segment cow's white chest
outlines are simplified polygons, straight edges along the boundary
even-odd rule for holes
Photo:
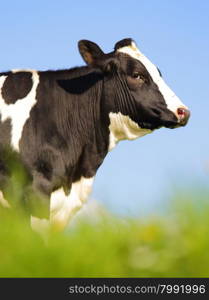
[[[50,219],[48,222],[45,220],[41,220],[37,218],[32,217],[31,223],[34,230],[41,232],[43,228],[44,229],[49,227],[53,227],[54,229],[59,231],[64,229],[71,219],[75,214],[83,205],[87,200],[90,194],[93,184],[94,178],[88,178],[82,177],[79,181],[73,183],[69,195],[66,195],[62,188],[52,193],[50,200]]]
[[[129,140],[133,140],[140,137],[152,132],[152,130],[140,128],[137,123],[133,121],[127,116],[126,116],[119,112],[120,113],[111,113],[109,114],[110,122],[109,128],[110,132],[109,139],[109,151],[113,149],[120,140],[125,140],[125,139]]]
[[[2,96],[2,88],[7,76],[1,76],[0,79],[0,107],[1,121],[3,122],[7,120],[7,119],[11,119],[12,128],[11,137],[11,144],[15,150],[19,151],[19,143],[24,125],[28,118],[29,118],[30,112],[32,108],[36,102],[36,93],[37,87],[39,83],[39,76],[37,72],[35,71],[29,71],[32,73],[32,77],[33,85],[30,91],[27,96],[23,99],[18,100],[13,104],[6,104]],[[13,73],[17,72],[19,71],[13,71]]]

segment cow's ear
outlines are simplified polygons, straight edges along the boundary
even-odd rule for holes
[[[86,40],[80,40],[78,43],[78,45],[79,51],[82,57],[87,64],[88,65],[97,67],[96,66],[98,65],[98,61],[103,58],[105,54],[104,53],[98,45],[90,41]]]
[[[88,65],[99,69],[103,72],[108,74],[113,73],[117,70],[118,66],[118,62],[117,59],[108,54],[105,54],[98,45],[90,41],[86,40],[82,40],[78,42],[78,45],[79,51],[84,60],[87,64]]]

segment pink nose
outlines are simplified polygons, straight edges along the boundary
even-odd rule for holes
[[[179,118],[179,121],[181,125],[186,125],[186,123],[187,123],[190,116],[190,111],[188,109],[181,107],[177,109],[177,114]]]

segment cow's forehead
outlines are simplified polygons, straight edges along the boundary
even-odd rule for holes
[[[156,66],[141,52],[133,40],[130,44],[131,45],[127,45],[118,49],[117,48],[117,52],[123,53],[128,55],[133,58],[141,62],[147,70],[155,82],[159,80],[160,80],[160,75],[158,70]]]

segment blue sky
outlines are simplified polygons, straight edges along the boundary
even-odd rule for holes
[[[191,109],[192,115],[188,126],[176,130],[162,129],[135,141],[123,141],[110,153],[97,173],[92,196],[108,206],[115,212],[125,214],[156,212],[177,187],[193,186],[194,183],[204,186],[209,185],[209,41],[209,1],[177,0],[169,1],[165,0],[93,1],[43,1],[13,1],[0,1],[0,21],[1,51],[0,70],[5,71],[14,68],[55,69],[84,65],[77,49],[77,41],[84,38],[91,40],[99,44],[105,52],[111,51],[118,40],[127,37],[135,39],[140,49],[154,63],[159,66],[165,80],[186,105]]]

